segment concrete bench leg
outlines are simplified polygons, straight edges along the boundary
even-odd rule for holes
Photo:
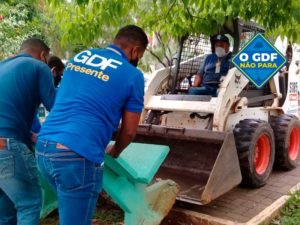
[[[160,223],[170,210],[175,202],[176,196],[179,190],[177,184],[172,181],[168,180],[164,180],[157,182],[149,187],[145,184],[139,183],[135,183],[131,181],[124,177],[121,177],[108,168],[106,166],[104,179],[103,186],[105,190],[112,198],[123,210],[125,214],[125,225],[159,225]]]

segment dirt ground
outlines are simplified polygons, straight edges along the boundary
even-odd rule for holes
[[[101,198],[98,202],[97,208],[95,213],[94,216],[92,224],[95,225],[124,225],[123,221],[124,215],[123,211],[115,204],[108,198],[105,196],[101,196]],[[171,212],[162,222],[161,225],[190,225],[194,224],[201,225],[200,221],[194,221],[192,217],[187,217],[186,215],[175,212]],[[40,225],[59,225],[58,216],[58,211],[56,210],[50,214],[44,219],[41,221]]]

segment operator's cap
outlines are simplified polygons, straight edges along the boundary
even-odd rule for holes
[[[229,44],[229,40],[227,36],[223,34],[218,34],[214,36],[213,39],[214,42],[219,41],[223,41]]]

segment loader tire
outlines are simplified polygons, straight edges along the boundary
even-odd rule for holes
[[[271,117],[271,125],[274,131],[275,139],[276,143],[275,154],[275,167],[286,170],[290,170],[296,167],[299,159],[300,145],[300,123],[299,119],[295,116],[291,115],[281,115],[279,116],[275,116]]]
[[[239,159],[242,176],[242,185],[250,187],[259,187],[265,185],[267,180],[269,177],[273,167],[275,155],[275,147],[274,136],[273,131],[270,125],[266,122],[261,120],[250,119],[246,119],[241,121],[235,126],[234,131],[235,141]]]

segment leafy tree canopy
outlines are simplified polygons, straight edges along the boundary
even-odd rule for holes
[[[299,41],[300,37],[296,29],[299,27],[300,19],[300,9],[299,0],[246,0],[242,1],[238,0],[155,0],[151,1],[145,0],[117,0],[113,1],[109,0],[80,0],[67,2],[56,0],[49,3],[53,17],[62,32],[62,37],[63,45],[79,45],[79,44],[92,46],[100,44],[108,38],[113,36],[116,30],[123,25],[130,23],[135,23],[145,28],[148,33],[155,32],[160,32],[164,41],[170,37],[177,38],[189,33],[197,34],[201,33],[209,35],[217,32],[222,24],[227,21],[237,18],[247,21],[252,20],[257,22],[273,34],[284,34],[294,41]]]
[[[40,13],[35,9],[30,2],[22,1],[20,4],[20,1],[8,1],[5,3],[1,3],[0,6],[0,59],[7,57],[18,52],[20,45],[23,41],[29,37],[39,37],[45,40],[43,24],[45,25],[42,18]]]
[[[47,9],[46,10],[49,14],[49,18],[53,18],[52,22],[55,27],[55,32],[58,32],[61,37],[61,44],[64,50],[75,51],[88,47],[95,46],[102,46],[112,39],[118,27],[129,23],[133,23],[133,13],[137,11],[138,8],[136,0],[116,1],[107,0],[95,1],[81,1],[75,2],[53,1],[49,0]]]
[[[69,51],[71,56],[84,48],[102,46],[110,42],[119,28],[127,24],[134,23],[144,28],[150,37],[158,37],[164,51],[169,51],[170,56],[174,53],[167,48],[167,44],[187,34],[202,34],[210,35],[218,32],[223,23],[238,18],[246,21],[250,20],[255,21],[267,29],[268,34],[274,36],[279,34],[288,36],[291,41],[300,42],[300,36],[298,31],[300,27],[300,9],[299,0],[225,0],[125,0],[26,0],[22,1],[6,0],[0,6],[0,57],[2,58],[10,53],[15,52],[23,40],[30,36],[45,36],[50,42],[54,53]],[[46,22],[45,18],[51,21]]]

